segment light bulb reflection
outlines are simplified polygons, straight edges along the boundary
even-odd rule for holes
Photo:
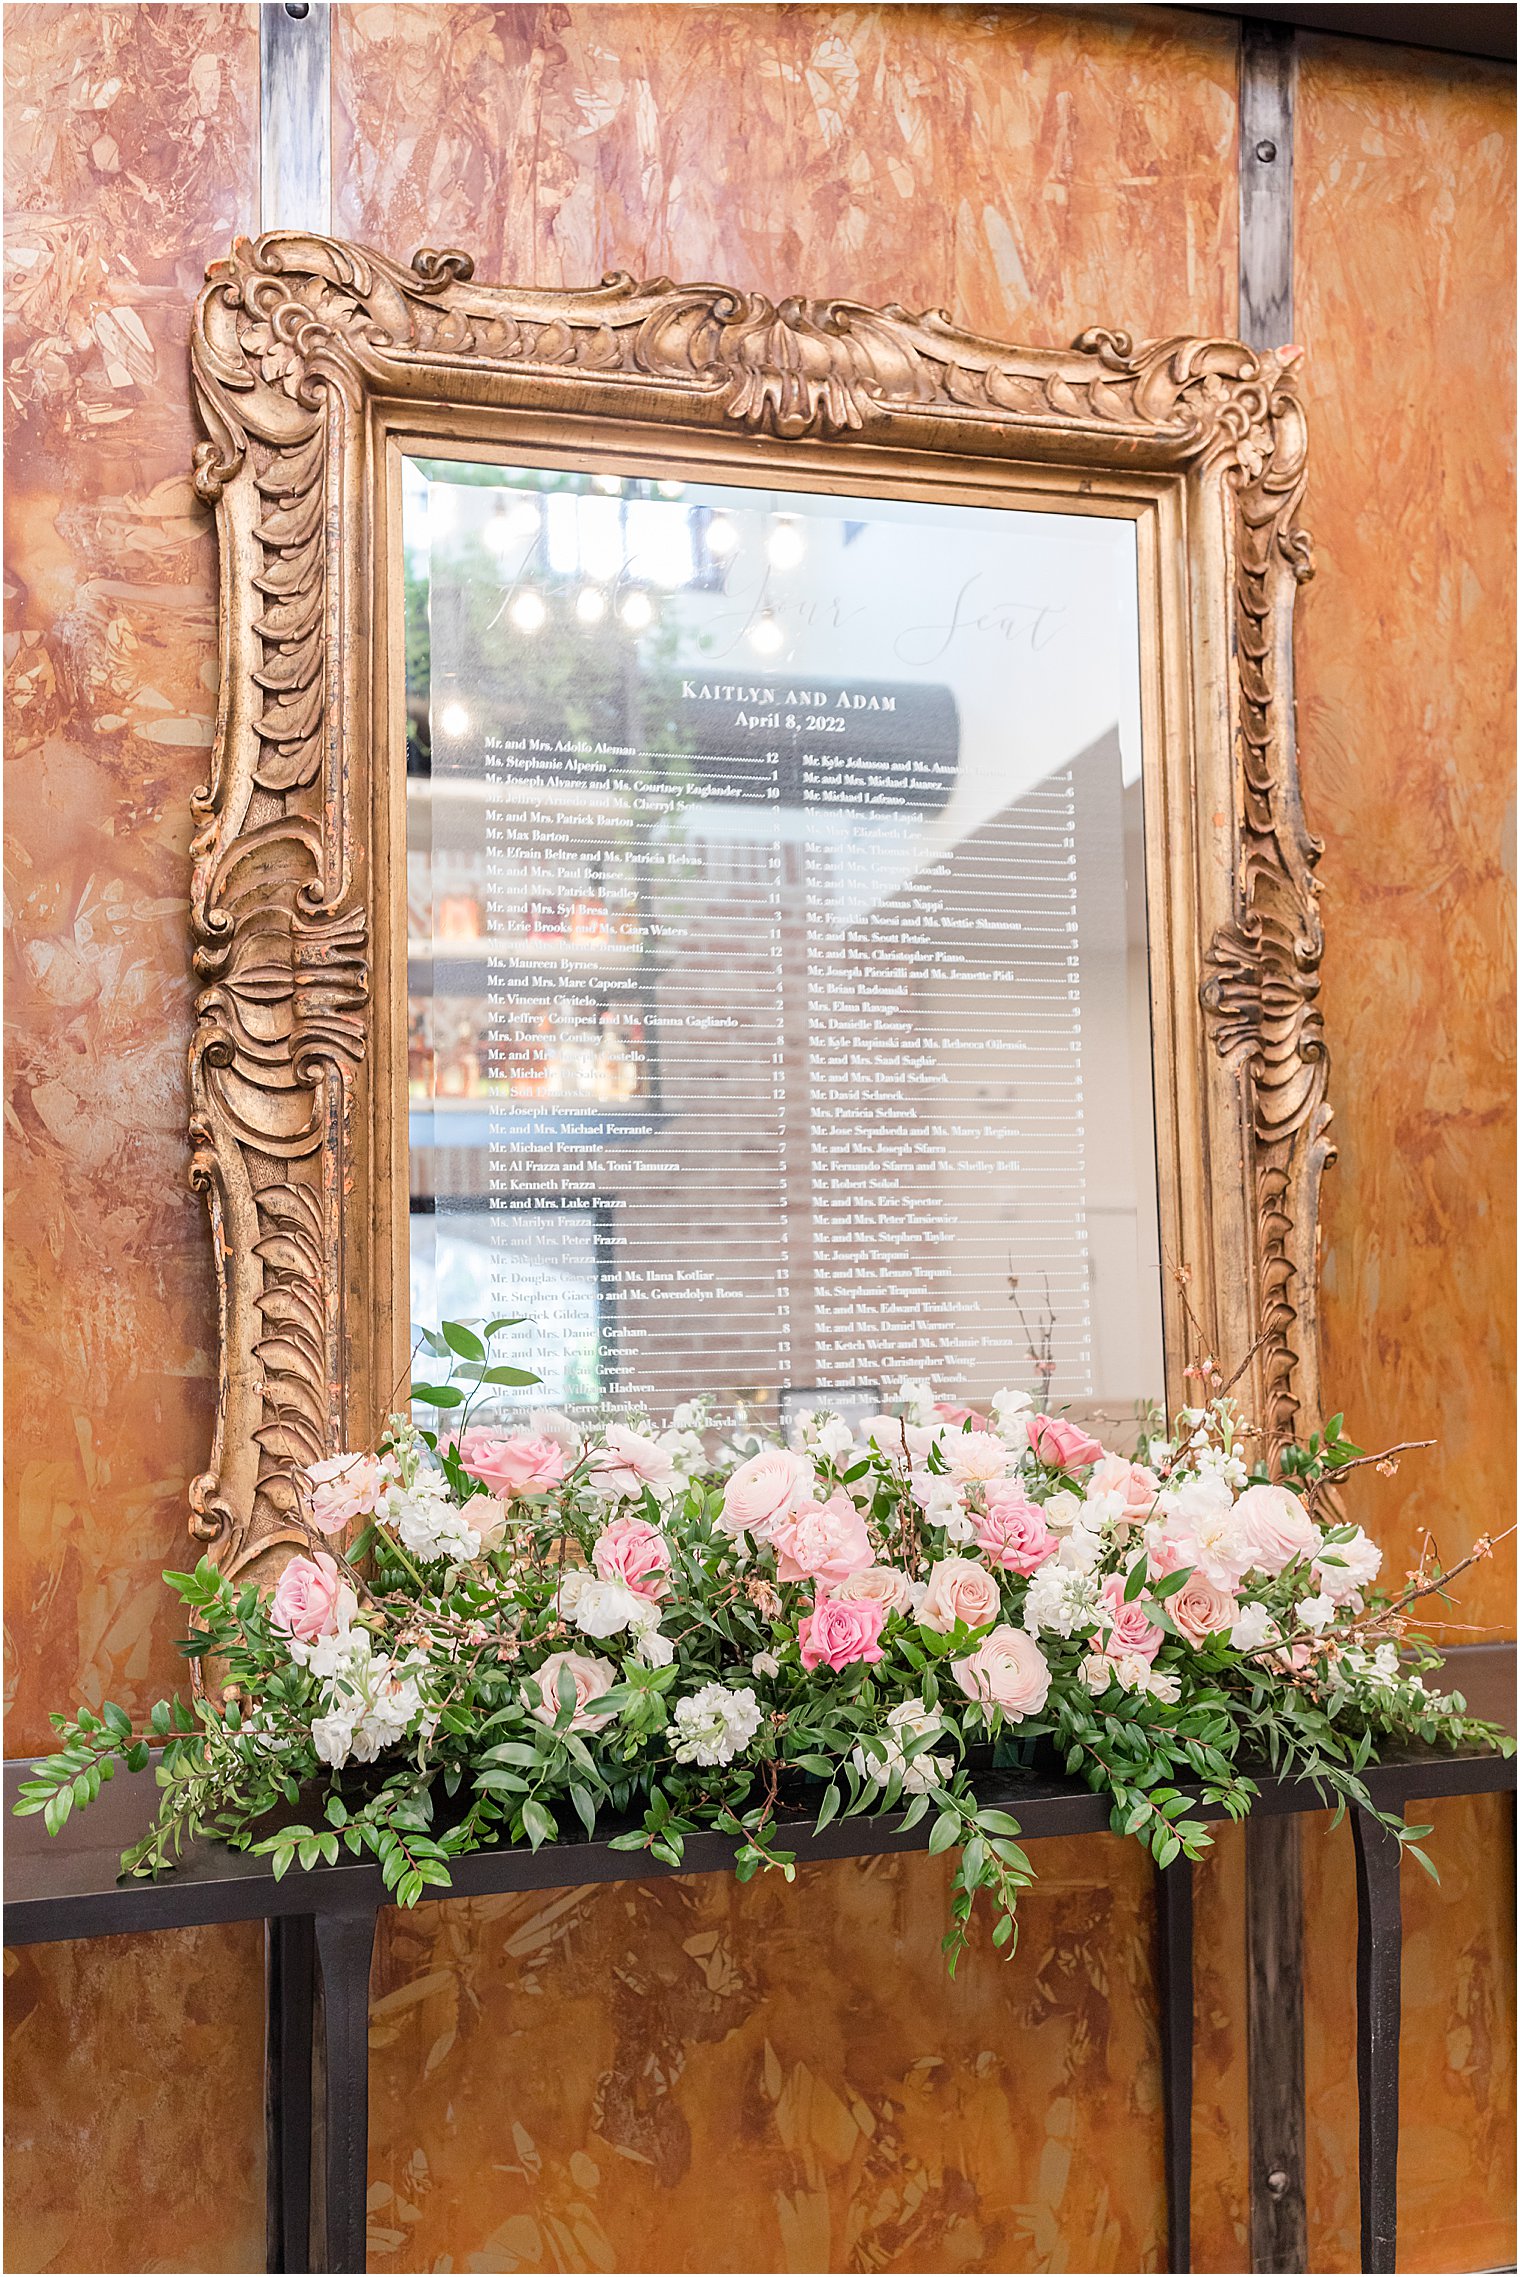
[[[806,550],[806,540],[800,524],[793,517],[779,517],[773,523],[767,539],[767,553],[771,566],[778,570],[787,570],[795,567],[803,560]]]
[[[592,478],[595,489],[609,495],[620,495],[623,487],[623,479],[614,475],[597,475]]]
[[[483,544],[500,556],[513,545],[537,533],[539,526],[539,513],[536,504],[526,500],[519,500],[510,506],[499,503],[488,518],[481,533]]]
[[[547,612],[544,602],[537,592],[526,590],[517,595],[510,606],[509,617],[521,632],[534,635],[545,624]]]
[[[579,592],[575,605],[576,618],[583,624],[591,625],[600,622],[606,612],[606,598],[599,588],[587,585]]]
[[[657,494],[663,498],[678,498],[684,494],[685,486],[684,482],[663,480],[656,482],[655,487]]]
[[[457,739],[468,733],[471,725],[470,715],[462,703],[452,702],[444,705],[439,718],[440,729],[446,736]]]
[[[730,557],[737,549],[740,541],[738,528],[729,518],[721,514],[714,514],[708,523],[705,534],[707,550],[714,557],[721,560]]]
[[[748,637],[749,643],[756,653],[767,657],[777,655],[784,645],[784,633],[768,607],[749,629]]]
[[[627,595],[621,605],[619,613],[623,623],[629,630],[637,632],[648,628],[654,617],[654,607],[648,595],[641,590],[634,590]]]

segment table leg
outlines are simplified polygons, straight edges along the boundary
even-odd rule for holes
[[[1396,2242],[1402,1927],[1399,1876],[1403,1850],[1397,1838],[1369,1811],[1353,1812],[1358,1914],[1357,1973],[1357,2052],[1362,2270],[1391,2273],[1395,2268]]]
[[[272,1918],[265,1923],[266,1975],[266,2049],[265,2053],[267,2268],[270,2272],[297,2273],[310,2270],[312,2079],[315,1993],[315,1921],[309,1913]]]
[[[1299,1818],[1293,1815],[1253,1814],[1246,1822],[1246,1940],[1248,2015],[1249,2204],[1252,2271],[1299,2272],[1308,2268],[1303,2044],[1302,1915]]]
[[[1193,1870],[1191,1861],[1181,1856],[1157,1874],[1160,2015],[1167,2215],[1167,2269],[1176,2274],[1191,2270],[1190,2217],[1194,2018],[1193,1927]]]
[[[369,1986],[376,1920],[374,1909],[351,1913],[321,1913],[316,1918],[316,1943],[321,1972],[324,2024],[322,2117],[323,2253],[318,2266],[328,2272],[364,2272],[366,2265]]]

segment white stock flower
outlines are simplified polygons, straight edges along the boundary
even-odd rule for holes
[[[650,1627],[638,1632],[634,1646],[633,1657],[643,1665],[651,1668],[667,1666],[673,1661],[675,1648],[673,1642],[656,1628]]]
[[[881,1788],[887,1787],[894,1776],[900,1774],[904,1793],[922,1793],[947,1779],[953,1767],[951,1758],[923,1752],[908,1760],[906,1748],[913,1740],[933,1738],[944,1729],[942,1717],[917,1697],[897,1703],[887,1714],[887,1731],[880,1743],[879,1752],[869,1753],[862,1744],[854,1749],[852,1759],[858,1774]]]
[[[1181,1696],[1181,1680],[1175,1672],[1157,1670],[1152,1663],[1147,1672],[1144,1688],[1150,1696],[1165,1704],[1175,1704]]]
[[[481,1538],[462,1512],[449,1499],[448,1483],[439,1472],[420,1471],[410,1487],[398,1485],[387,1489],[377,1512],[395,1531],[408,1552],[425,1560],[445,1558],[458,1562],[474,1561],[480,1554]]]
[[[954,1545],[959,1546],[970,1542],[976,1536],[973,1522],[963,1511],[957,1510],[946,1517],[943,1523],[947,1540]]]
[[[1330,1596],[1322,1593],[1301,1599],[1295,1608],[1296,1618],[1301,1626],[1321,1635],[1334,1621],[1336,1605]]]
[[[1090,1574],[1101,1560],[1104,1547],[1101,1537],[1081,1524],[1073,1524],[1062,1540],[1057,1555],[1057,1562],[1063,1567],[1076,1574]]]
[[[670,1458],[682,1480],[688,1480],[706,1464],[706,1449],[698,1432],[688,1429],[673,1428],[659,1435],[657,1443]]]
[[[848,1423],[826,1409],[801,1410],[795,1418],[789,1436],[790,1444],[797,1448],[818,1452],[836,1463],[853,1453],[855,1444],[853,1431]]]
[[[725,1766],[747,1747],[760,1727],[761,1710],[755,1693],[747,1687],[731,1689],[719,1682],[711,1682],[675,1704],[673,1719],[678,1736],[673,1752],[678,1761],[705,1766]]]
[[[904,1409],[910,1422],[927,1426],[936,1422],[934,1393],[928,1380],[904,1379],[900,1385],[897,1396],[899,1403]]]
[[[1070,1638],[1078,1629],[1090,1627],[1095,1620],[1099,1602],[1098,1583],[1091,1574],[1076,1571],[1053,1560],[1037,1571],[1028,1584],[1023,1612],[1023,1627],[1032,1635],[1050,1633]]]

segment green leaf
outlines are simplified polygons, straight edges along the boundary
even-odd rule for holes
[[[953,1811],[942,1811],[936,1820],[929,1837],[928,1848],[931,1854],[943,1853],[960,1839],[961,1823],[959,1815]]]
[[[557,1826],[551,1813],[541,1802],[531,1798],[522,1805],[522,1815],[524,1828],[534,1851],[545,1842],[556,1840]]]
[[[464,1359],[477,1362],[485,1361],[486,1347],[475,1333],[460,1323],[446,1321],[441,1324],[441,1334],[449,1349]]]
[[[814,1829],[815,1834],[820,1833],[837,1813],[842,1799],[839,1789],[831,1783],[825,1791]]]
[[[543,1380],[538,1374],[508,1365],[496,1365],[485,1370],[481,1381],[497,1385],[523,1387],[539,1384]]]
[[[483,1324],[481,1333],[488,1339],[502,1330],[524,1324],[527,1316],[521,1316],[514,1318],[496,1318]]]
[[[1123,1601],[1127,1603],[1135,1600],[1146,1585],[1148,1569],[1148,1560],[1142,1555],[1131,1569],[1127,1577],[1123,1593]]]
[[[452,1385],[434,1386],[413,1382],[411,1393],[412,1401],[442,1409],[462,1405],[465,1395]]]

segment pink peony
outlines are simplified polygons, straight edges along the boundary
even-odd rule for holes
[[[837,1582],[872,1565],[874,1552],[862,1518],[847,1494],[838,1491],[823,1504],[809,1503],[772,1523],[768,1536],[778,1555],[777,1578],[783,1582],[815,1581],[826,1585]]]
[[[1167,1602],[1170,1614],[1179,1630],[1196,1646],[1201,1647],[1208,1639],[1231,1629],[1239,1615],[1239,1602],[1234,1592],[1219,1587],[1200,1572],[1195,1572]]]
[[[1123,1496],[1123,1515],[1132,1522],[1152,1516],[1161,1485],[1155,1473],[1146,1466],[1130,1462],[1118,1454],[1105,1454],[1095,1467],[1087,1483],[1087,1495],[1116,1494]]]
[[[318,1551],[314,1561],[301,1556],[293,1557],[278,1578],[271,1604],[271,1623],[287,1635],[309,1642],[336,1631],[357,1608],[357,1598],[342,1580],[335,1560],[329,1553]]]
[[[918,1612],[919,1624],[942,1633],[949,1632],[959,1622],[970,1628],[979,1628],[995,1620],[1001,1608],[1000,1590],[994,1577],[972,1560],[953,1557],[937,1561],[931,1569],[928,1587]]]
[[[737,1467],[725,1487],[720,1523],[724,1531],[735,1536],[747,1531],[761,1538],[768,1538],[772,1526],[812,1499],[816,1481],[812,1466],[803,1455],[782,1448],[766,1448]]]
[[[668,1595],[671,1560],[669,1548],[661,1531],[644,1519],[622,1516],[601,1532],[592,1549],[593,1566],[603,1579],[622,1582],[629,1590],[655,1604]]]
[[[570,1722],[570,1729],[598,1731],[612,1718],[607,1714],[592,1715],[586,1712],[587,1703],[609,1691],[617,1680],[617,1671],[605,1657],[564,1649],[548,1656],[535,1676],[528,1677],[523,1687],[524,1701],[536,1719],[552,1727],[560,1711],[559,1678],[562,1670],[569,1673],[574,1687],[574,1704]]]
[[[1034,1639],[1021,1630],[1000,1624],[968,1656],[951,1664],[957,1683],[968,1698],[999,1709],[1013,1721],[1041,1712],[1047,1700],[1050,1683],[1050,1668]]]
[[[334,1535],[354,1520],[372,1515],[394,1475],[393,1465],[368,1455],[343,1453],[306,1467],[304,1475],[312,1487],[309,1513],[312,1524],[325,1534]]]
[[[1001,1481],[987,1488],[984,1513],[972,1515],[978,1546],[992,1565],[1027,1578],[1059,1551],[1059,1538],[1050,1530],[1041,1507],[1028,1499],[1016,1484]]]
[[[1012,1459],[1009,1449],[998,1435],[983,1431],[963,1431],[949,1435],[940,1445],[950,1479],[962,1483],[991,1481],[1005,1477]]]
[[[1102,1459],[1105,1451],[1100,1443],[1070,1421],[1037,1414],[1029,1419],[1027,1426],[1030,1446],[1041,1461],[1049,1467],[1070,1471]]]
[[[811,1672],[823,1664],[836,1672],[855,1662],[876,1663],[884,1657],[879,1641],[888,1608],[879,1602],[841,1600],[831,1596],[819,1599],[797,1627],[803,1667]]]
[[[1115,1573],[1105,1581],[1100,1592],[1100,1599],[1110,1625],[1102,1647],[1103,1654],[1115,1661],[1128,1656],[1148,1662],[1153,1661],[1166,1633],[1148,1619],[1137,1599],[1126,1604],[1123,1595],[1127,1577]]]
[[[548,1491],[563,1482],[568,1464],[565,1450],[558,1442],[546,1436],[501,1433],[489,1426],[470,1426],[456,1444],[463,1469],[502,1498]]]
[[[1296,1558],[1311,1556],[1321,1545],[1320,1531],[1302,1502],[1286,1488],[1270,1484],[1258,1484],[1247,1488],[1234,1504],[1234,1520],[1249,1554],[1249,1566],[1275,1578]]]
[[[640,1498],[646,1485],[656,1489],[669,1488],[678,1484],[678,1474],[671,1454],[652,1439],[620,1424],[608,1425],[602,1446],[589,1457],[591,1481],[601,1492],[615,1499]]]

